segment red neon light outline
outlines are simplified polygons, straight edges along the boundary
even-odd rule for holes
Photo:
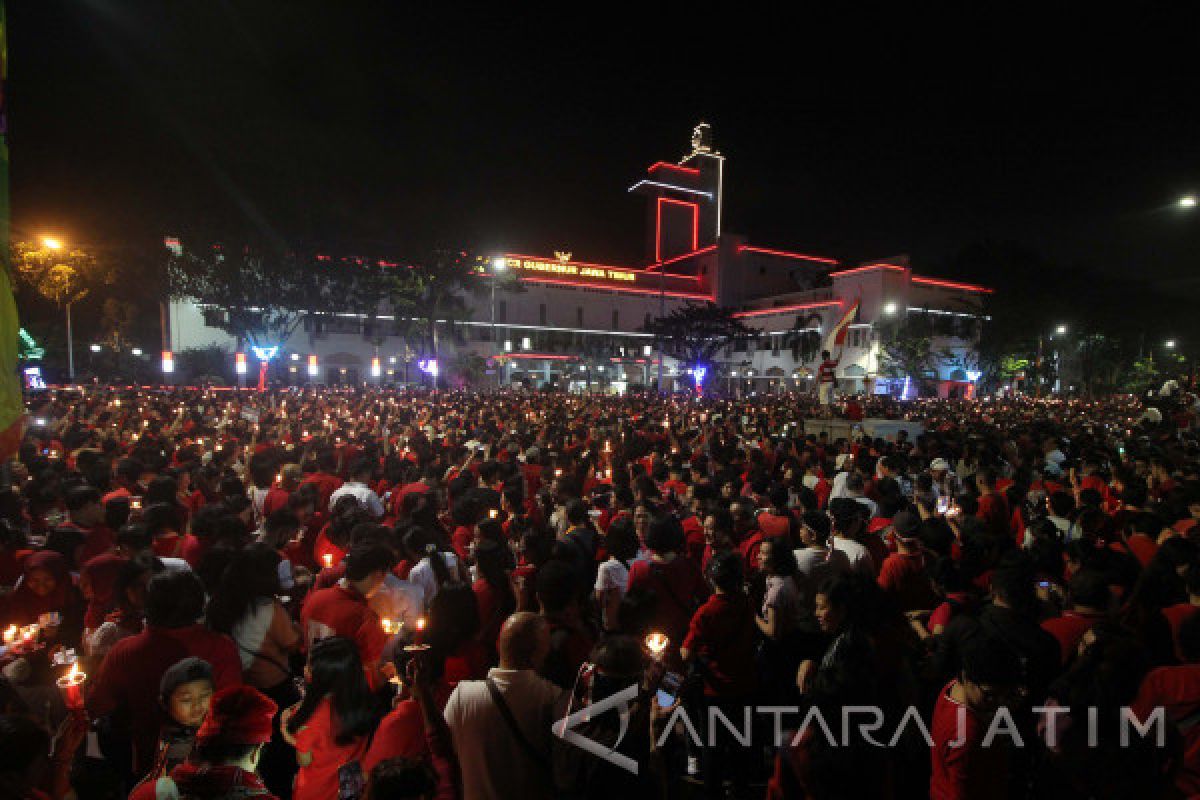
[[[635,273],[644,273],[650,271],[646,268],[639,268],[609,265],[588,262],[568,261],[559,261],[557,258],[516,254],[505,254],[503,258],[523,259],[566,264],[575,266],[592,267],[610,270],[616,270]],[[678,275],[674,277],[696,280],[700,280],[699,276]],[[482,276],[487,273],[474,273]],[[690,254],[684,254],[681,258]]]
[[[878,264],[872,264],[838,272],[831,273],[830,277],[835,277],[848,275],[877,270],[905,271],[906,268],[896,265],[880,263]]]
[[[699,176],[700,172],[699,168],[692,168],[661,161],[658,161],[648,167],[646,172],[652,173],[657,169],[661,168]]]
[[[841,305],[840,301],[823,301],[819,302],[776,307],[767,309],[759,309],[739,312],[735,312],[732,316],[736,318],[762,316],[780,313],[785,313],[824,307],[837,306]]]
[[[687,253],[681,254],[665,260],[657,262],[645,268],[646,272],[656,271],[663,266],[691,257],[711,252],[717,249],[717,245],[713,244]],[[699,280],[700,276],[674,275],[671,277],[688,278]]]
[[[746,251],[810,261],[834,265],[840,263],[835,259],[826,258],[772,249],[746,245],[738,245],[738,252]]]
[[[576,288],[584,288],[610,290],[620,292],[644,295],[653,297],[661,294],[667,297],[702,300],[711,302],[715,299],[709,294],[663,291],[646,288],[632,288],[605,284],[583,283],[536,277],[527,277],[521,276],[521,281]]]
[[[994,289],[976,285],[917,276],[911,278],[912,283],[926,285],[941,287],[988,294],[994,293]]]
[[[699,208],[698,203],[660,196],[657,198],[656,211],[655,263],[661,262],[661,229],[662,207],[663,202],[691,207],[693,215],[693,225],[692,252],[698,249],[698,230]]]

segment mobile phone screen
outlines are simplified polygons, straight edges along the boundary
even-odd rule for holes
[[[662,708],[667,708],[674,704],[675,698],[673,695],[669,694],[661,689],[656,692],[656,703]]]
[[[937,497],[937,503],[936,507],[937,513],[945,515],[950,510],[951,504],[951,498],[945,496]]]

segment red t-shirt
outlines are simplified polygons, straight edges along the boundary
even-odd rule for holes
[[[922,553],[905,553],[897,552],[889,555],[884,559],[877,579],[880,587],[895,599],[901,611],[922,610],[932,608],[937,599],[925,567],[925,559]]]
[[[956,702],[948,695],[955,682],[951,682],[940,693],[933,713],[930,733],[933,744],[931,759],[930,800],[975,800],[990,798],[1002,799],[1007,797],[1007,757],[1004,737],[996,736],[991,747],[985,748],[981,744],[990,721]]]
[[[1162,613],[1167,620],[1171,628],[1173,638],[1177,657],[1181,657],[1179,650],[1179,630],[1184,620],[1200,609],[1200,607],[1193,605],[1189,602],[1177,604],[1162,609]]]
[[[320,508],[324,509],[328,508],[331,496],[333,492],[340,488],[343,483],[342,479],[336,476],[320,472],[313,473],[306,477],[302,484],[316,484],[320,497]]]
[[[409,699],[398,703],[381,721],[369,749],[361,761],[364,772],[368,774],[381,761],[391,758],[425,759],[428,754],[428,747],[420,708],[416,701]]]
[[[765,536],[772,538],[787,537],[791,530],[791,521],[788,515],[779,516],[766,512],[757,514],[756,523]]]
[[[682,520],[681,525],[685,535],[685,552],[688,558],[697,563],[701,562],[705,546],[705,537],[702,524],[698,517],[692,515]]]
[[[268,491],[263,502],[263,517],[269,516],[276,511],[287,509],[290,496],[288,491],[279,487],[271,487]]]
[[[364,597],[352,589],[341,585],[315,591],[308,596],[301,611],[301,625],[306,644],[310,645],[315,640],[332,636],[339,636],[355,641],[365,669],[369,670],[378,662],[388,637],[383,631],[379,617],[367,604]]]
[[[1011,534],[1011,515],[1006,497],[998,492],[980,496],[979,500],[977,516],[982,522],[985,530],[995,535],[1007,536]]]
[[[1103,614],[1089,614],[1073,611],[1067,611],[1060,616],[1044,620],[1041,624],[1042,628],[1053,635],[1059,643],[1063,665],[1067,663],[1076,655],[1079,642],[1087,631],[1104,618]]]
[[[297,753],[309,753],[312,758],[311,765],[298,769],[293,788],[293,800],[327,800],[338,797],[338,770],[345,763],[361,759],[366,751],[366,737],[359,737],[342,746],[335,742],[336,726],[331,701],[327,698],[323,699],[311,716],[295,735]]]
[[[1195,714],[1200,708],[1200,664],[1193,663],[1176,666],[1161,667],[1151,670],[1144,678],[1137,697],[1131,707],[1131,712],[1140,720],[1144,722],[1156,707],[1164,707],[1168,722],[1177,722]],[[1175,786],[1184,797],[1200,797],[1200,726],[1191,725],[1184,734],[1184,751],[1182,763],[1175,777]]]
[[[677,557],[670,562],[636,561],[630,566],[627,592],[640,588],[652,590],[656,599],[652,627],[664,633],[674,642],[680,641],[688,628],[689,622],[699,602],[707,593],[707,588],[698,564],[686,558]]]
[[[700,608],[691,619],[682,647],[692,654],[707,657],[707,667],[704,671],[704,691],[707,696],[735,697],[750,694],[756,687],[754,656],[755,625],[748,600],[742,595],[713,594]]]

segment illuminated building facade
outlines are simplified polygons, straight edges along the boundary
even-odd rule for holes
[[[712,130],[703,123],[694,130],[689,153],[677,162],[656,161],[628,189],[646,203],[645,263],[637,266],[601,264],[575,259],[569,252],[545,256],[512,253],[491,257],[487,267],[505,274],[495,290],[467,295],[473,314],[442,337],[442,374],[452,374],[456,355],[471,353],[488,359],[485,383],[623,390],[633,385],[653,385],[658,375],[656,342],[642,330],[648,321],[687,303],[712,303],[729,308],[760,336],[731,344],[709,365],[708,384],[742,392],[810,388],[822,333],[854,299],[862,299],[838,368],[840,388],[849,391],[898,389],[898,380],[887,381],[881,340],[890,326],[919,313],[934,333],[934,349],[956,355],[922,377],[937,382],[942,392],[965,392],[973,377],[972,343],[976,340],[981,303],[989,288],[915,275],[904,257],[860,265],[843,265],[835,259],[753,244],[723,229],[725,157],[713,147]],[[281,347],[286,378],[295,383],[416,382],[422,375],[415,364],[425,357],[420,345],[390,331],[391,310],[383,306],[373,321],[356,315],[316,314]],[[214,344],[233,349],[229,336],[205,325],[200,308],[184,301],[171,306],[171,333],[173,349]],[[663,365],[664,378],[681,387],[690,380],[669,357]],[[479,280],[497,280],[485,270]],[[506,288],[519,280],[519,292]]]

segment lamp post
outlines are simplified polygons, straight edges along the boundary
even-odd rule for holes
[[[496,321],[496,286],[498,274],[506,270],[507,266],[505,257],[495,257],[491,263],[491,338],[493,353],[493,358],[499,349],[497,340]],[[498,387],[503,385],[504,364],[498,361],[496,370]]]

